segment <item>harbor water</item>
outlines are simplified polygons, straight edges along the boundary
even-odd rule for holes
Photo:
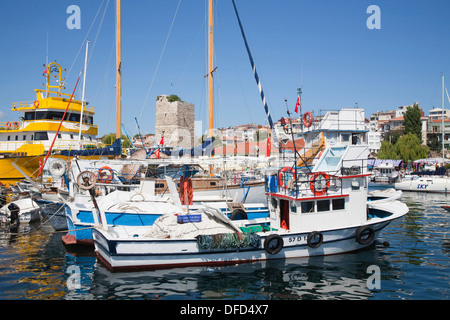
[[[15,234],[3,229],[0,236],[0,299],[53,300],[239,300],[444,300],[450,299],[450,236],[449,229],[450,213],[440,207],[450,203],[450,195],[404,192],[401,201],[407,204],[410,210],[407,216],[391,223],[382,233],[375,245],[363,251],[335,256],[272,261],[221,267],[199,267],[137,272],[112,273],[98,261],[92,251],[78,252],[68,252],[61,241],[62,233],[56,233],[48,223],[23,226]]]

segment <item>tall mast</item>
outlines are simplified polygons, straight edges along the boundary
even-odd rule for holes
[[[208,30],[209,34],[209,59],[208,68],[209,90],[209,137],[213,137],[214,121],[214,114],[213,95],[214,91],[213,84],[213,31],[213,0],[209,0],[209,26]]]
[[[82,143],[81,138],[83,119],[83,114],[84,106],[86,105],[85,98],[86,81],[87,67],[87,59],[88,55],[89,39],[86,43],[86,51],[84,64],[83,77],[83,83],[81,111],[80,114],[80,124],[78,141],[80,150],[82,147]]]
[[[120,10],[121,6],[121,0],[116,0],[116,6],[117,4],[116,13],[116,70],[117,74],[116,75],[116,138],[120,140],[121,134],[121,14]]]
[[[444,76],[442,73],[442,158],[443,166],[445,165],[444,158],[445,160],[444,151],[444,143],[445,134],[444,115],[444,90],[445,86],[444,81]]]

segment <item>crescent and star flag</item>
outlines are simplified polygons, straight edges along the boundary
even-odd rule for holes
[[[298,108],[300,105],[300,97],[298,97],[295,107],[295,112],[298,113],[299,109]]]

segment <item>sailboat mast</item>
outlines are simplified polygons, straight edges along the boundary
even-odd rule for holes
[[[208,76],[209,84],[209,137],[213,137],[214,121],[214,105],[213,96],[214,92],[213,83],[213,0],[209,0],[209,28],[208,26],[209,38],[208,44],[209,50]]]
[[[120,12],[121,4],[121,0],[116,0],[116,7],[117,5],[116,12],[116,73],[117,71],[116,78],[116,138],[120,140],[121,134],[121,10]]]
[[[444,91],[445,87],[444,80],[444,76],[442,73],[442,163],[443,168],[445,164],[444,145],[445,132],[444,117]]]
[[[86,43],[86,51],[84,64],[83,77],[83,83],[81,111],[80,114],[80,124],[78,142],[79,144],[79,148],[82,149],[82,144],[81,137],[82,133],[83,115],[84,108],[86,104],[85,99],[86,80],[87,68],[87,62],[89,43],[89,39]]]

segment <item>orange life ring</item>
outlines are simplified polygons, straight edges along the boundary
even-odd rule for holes
[[[287,188],[287,184],[284,183],[283,175],[288,172],[289,172],[294,175],[295,174],[295,170],[291,167],[283,167],[279,172],[278,176],[279,186],[282,188]]]
[[[313,117],[312,113],[308,111],[309,112],[306,112],[303,116],[303,124],[306,126],[304,127],[309,127],[311,126],[313,121]]]
[[[183,205],[192,205],[193,203],[193,190],[192,181],[190,178],[186,178],[183,176],[180,177],[179,188],[179,194],[180,200]]]
[[[13,125],[14,129],[18,129],[20,126],[19,121],[18,123],[17,121],[13,123]]]
[[[10,129],[11,127],[11,122],[7,122],[6,125],[6,129]]]
[[[35,108],[38,108],[39,106],[39,102],[37,99],[36,102],[35,100],[33,104]]]
[[[330,185],[330,180],[329,175],[323,172],[318,172],[313,174],[310,180],[310,188],[314,195],[318,196],[322,195],[326,193]],[[325,179],[325,184],[322,184],[322,179],[318,179],[320,175],[321,176]]]
[[[110,167],[106,166],[100,168],[97,175],[97,181],[101,183],[111,183],[114,177],[114,172]],[[108,173],[109,171],[109,175]],[[106,174],[106,178],[105,176]]]

